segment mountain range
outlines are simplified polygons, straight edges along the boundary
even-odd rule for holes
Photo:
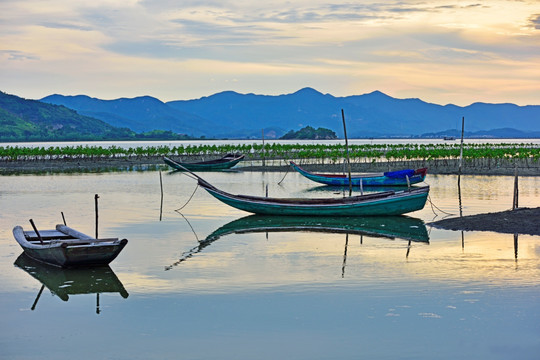
[[[76,110],[80,114],[101,120],[115,127],[128,128],[137,132],[150,131],[156,129],[166,130],[198,137],[217,138],[260,138],[262,129],[266,138],[279,137],[291,130],[298,130],[306,126],[329,128],[343,138],[341,108],[345,114],[348,136],[352,138],[381,137],[409,137],[455,135],[461,132],[461,118],[465,117],[465,131],[470,136],[477,133],[486,137],[540,137],[540,105],[519,106],[514,104],[474,103],[465,107],[449,104],[444,106],[425,102],[419,99],[397,99],[378,91],[362,95],[339,97],[321,93],[311,88],[305,88],[291,94],[272,96],[266,95],[244,94],[228,91],[197,99],[164,102],[149,96],[128,99],[102,100],[82,95],[74,96],[52,95],[40,100],[46,103],[60,105]]]

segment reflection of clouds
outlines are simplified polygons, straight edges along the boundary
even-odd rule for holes
[[[115,274],[121,279],[123,284],[126,289],[129,289],[130,292],[134,291],[155,292],[157,293],[170,291],[172,287],[173,288],[171,280],[161,278],[140,273],[118,272]]]

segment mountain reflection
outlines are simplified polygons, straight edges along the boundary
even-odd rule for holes
[[[429,243],[429,236],[423,220],[406,216],[384,216],[362,217],[329,217],[295,216],[251,215],[230,222],[215,230],[203,240],[200,240],[198,245],[183,253],[179,260],[164,269],[169,270],[173,267],[192,257],[220,238],[232,234],[265,233],[294,232],[312,232],[334,234],[341,234],[366,236],[391,239],[402,239],[411,242],[418,242]]]
[[[99,294],[104,293],[119,293],[123,298],[127,298],[129,295],[121,282],[113,271],[109,266],[105,266],[86,268],[63,269],[36,261],[22,253],[16,260],[14,265],[23,270],[43,284],[31,309],[34,310],[41,294],[45,287],[49,289],[53,295],[57,296],[64,301],[68,301],[70,295],[89,294],[96,294],[97,297],[96,312],[99,313]]]

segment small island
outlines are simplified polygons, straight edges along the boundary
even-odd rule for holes
[[[332,130],[320,127],[316,129],[310,126],[307,126],[297,131],[291,130],[280,138],[284,140],[294,139],[311,140],[328,140],[337,139],[337,135]]]

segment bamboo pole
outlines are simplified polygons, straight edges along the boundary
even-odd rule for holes
[[[162,216],[163,202],[163,189],[162,178],[162,174],[160,170],[159,174],[160,182],[161,195],[160,210],[160,221],[162,220]]]
[[[265,167],[265,151],[264,134],[264,129],[262,129],[262,166]]]
[[[95,230],[95,238],[98,239],[98,201],[99,195],[97,194],[95,194]]]
[[[517,165],[516,163],[515,170],[514,186],[513,197],[513,203],[512,210],[514,210],[518,208],[519,189],[518,186],[518,176]]]
[[[352,196],[352,189],[351,170],[350,159],[349,154],[348,141],[346,129],[346,124],[345,120],[344,111],[345,110],[341,109],[343,124],[344,129],[344,133],[346,149],[346,154],[348,166],[349,189],[349,196]]]
[[[458,171],[458,175],[459,177],[461,175],[462,167],[463,149],[464,130],[464,117],[462,117],[462,124],[461,137],[460,150],[459,167]],[[458,178],[458,183],[460,179],[458,176]]]

